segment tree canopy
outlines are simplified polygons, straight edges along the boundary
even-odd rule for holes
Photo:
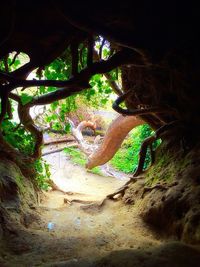
[[[42,133],[35,125],[29,113],[31,107],[53,103],[87,89],[93,92],[91,79],[96,74],[108,73],[116,68],[121,68],[122,80],[122,91],[117,87],[112,78],[109,76],[111,86],[119,96],[113,107],[119,112],[128,115],[139,115],[155,130],[162,129],[159,134],[169,130],[178,129],[179,134],[175,134],[178,139],[187,140],[188,130],[188,125],[192,125],[194,129],[199,129],[200,95],[198,88],[199,84],[199,45],[198,8],[191,4],[187,5],[178,1],[163,3],[144,1],[133,1],[129,3],[112,3],[112,1],[103,2],[97,7],[86,2],[73,1],[69,3],[63,0],[55,1],[19,1],[12,0],[1,3],[0,12],[0,57],[1,61],[0,82],[1,111],[0,116],[0,124],[9,119],[12,115],[11,100],[17,102],[20,121],[24,128],[34,136],[36,143],[30,154],[29,159],[39,158],[42,141]],[[17,152],[6,141],[5,137],[1,133],[1,151],[13,159],[21,159]],[[16,61],[19,53],[25,53],[31,59],[26,64],[17,66]],[[37,70],[38,79],[28,80],[28,76],[33,70]],[[38,87],[38,93],[30,95],[26,93],[29,87]],[[110,46],[108,55],[103,55],[102,51],[107,40]],[[123,109],[118,105],[125,101],[127,109]],[[196,130],[192,140],[200,140]],[[23,88],[21,94],[16,93],[16,88]],[[98,41],[99,45],[98,50],[94,49]],[[40,79],[43,71],[46,78]],[[55,64],[52,72],[50,64]],[[16,53],[11,60],[11,58],[12,52]],[[15,69],[10,68],[14,65]]]

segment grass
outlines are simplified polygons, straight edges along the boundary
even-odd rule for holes
[[[120,148],[110,162],[113,167],[118,170],[122,171],[126,173],[133,173],[136,169],[138,165],[139,156],[139,152],[141,147],[142,142],[148,137],[153,134],[153,132],[151,128],[146,125],[142,125],[138,127],[134,129],[133,129],[129,135],[124,141],[121,148]],[[148,167],[151,160],[150,153],[149,149],[148,148],[145,160],[144,169]],[[160,144],[160,141],[156,141],[153,145],[154,149]]]
[[[81,151],[74,147],[69,147],[71,148],[65,148],[64,151],[67,155],[69,155],[72,162],[76,164],[81,166],[85,166],[85,165],[87,161],[85,154],[81,152]],[[89,170],[89,172],[100,175],[102,175],[101,171],[99,167],[96,167],[91,170]]]

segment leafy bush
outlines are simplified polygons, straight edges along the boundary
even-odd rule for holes
[[[145,138],[149,137],[153,132],[153,131],[149,126],[145,124],[138,127],[132,131],[130,135],[124,142],[121,149],[117,152],[111,161],[111,164],[117,169],[124,172],[128,173],[132,173],[137,168],[138,164],[138,157],[141,145]],[[147,168],[151,159],[150,152],[148,149],[145,161],[144,168]],[[161,142],[158,141],[154,142],[153,146],[154,150],[158,145]]]
[[[73,147],[69,147],[71,148],[65,148],[64,151],[67,155],[69,155],[72,161],[77,164],[81,166],[85,166],[86,162],[87,162],[85,154],[84,154],[79,150]],[[90,172],[93,172],[91,173],[102,175],[102,174],[99,167],[97,167],[93,168]]]
[[[33,152],[33,139],[32,135],[26,132],[24,128],[19,126],[16,122],[12,122],[12,121],[7,120],[2,122],[2,133],[6,141],[21,152],[22,152],[26,155],[27,155]]]
[[[34,163],[34,168],[36,172],[36,180],[38,187],[44,190],[47,190],[49,187],[50,186],[48,180],[49,182],[50,174],[51,174],[49,168],[49,164],[47,164],[45,160],[41,158],[41,159],[36,160]]]
[[[16,122],[12,122],[8,120],[2,122],[2,134],[3,134],[6,141],[21,152],[22,152],[27,155],[28,155],[33,152],[33,139],[32,135],[28,133],[22,128],[17,125]],[[35,179],[38,186],[42,189],[47,190],[49,186],[48,182],[50,175],[49,166],[42,158],[37,160],[33,163],[33,167],[35,170]]]

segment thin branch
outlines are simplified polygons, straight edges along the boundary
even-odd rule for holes
[[[133,175],[135,177],[136,177],[142,173],[145,161],[147,150],[148,146],[150,145],[157,139],[155,135],[154,135],[152,136],[151,136],[145,139],[142,144],[140,149],[139,156],[139,161],[138,166],[136,170]]]
[[[165,133],[180,125],[180,121],[176,120],[162,126],[151,136],[145,139],[142,144],[140,149],[139,156],[139,161],[138,166],[136,170],[133,175],[135,177],[139,175],[143,172],[143,169],[145,161],[148,146],[150,147],[151,157],[152,164],[155,160],[154,155],[152,148],[152,143],[158,139]]]
[[[41,147],[43,144],[43,134],[41,130],[34,124],[34,122],[29,113],[30,109],[30,107],[26,105],[23,106],[21,102],[21,100],[19,96],[12,93],[11,94],[10,92],[9,97],[18,102],[18,113],[20,121],[24,126],[24,128],[28,131],[34,136],[35,140],[35,145],[33,153],[30,156],[31,158],[36,159],[40,157],[41,155]]]
[[[102,60],[98,62],[94,62],[91,66],[84,69],[74,78],[74,77],[70,79],[65,81],[55,80],[24,80],[11,77],[8,75],[0,72],[1,75],[5,75],[10,82],[14,83],[15,87],[23,87],[44,86],[51,86],[60,88],[65,87],[65,88],[74,86],[82,84],[89,81],[89,80],[93,75],[98,74],[102,74],[107,72],[119,66],[120,65],[126,64],[132,62],[133,58],[130,54],[130,50],[126,49],[125,49],[118,52],[109,59],[107,60]]]
[[[151,143],[149,146],[150,150],[151,160],[151,165],[153,165],[155,161],[155,152],[153,148],[153,144]]]
[[[8,119],[12,119],[13,118],[12,109],[11,103],[8,99],[7,106],[7,111]]]
[[[93,37],[92,37],[88,39],[88,48],[87,61],[87,65],[88,67],[92,66],[93,60],[93,51],[94,41]]]
[[[17,86],[25,86],[27,87],[44,85],[42,86],[48,86],[65,87],[52,92],[48,93],[41,96],[34,97],[32,101],[26,104],[30,106],[48,104],[54,102],[54,101],[63,99],[73,94],[81,91],[85,89],[90,87],[89,85],[89,81],[92,76],[98,73],[104,73],[109,71],[118,66],[126,63],[130,61],[130,56],[129,51],[125,49],[117,53],[107,61],[102,61],[93,63],[92,66],[83,70],[75,77],[73,77],[66,81],[50,80],[43,81],[33,80],[32,81],[26,80],[21,80],[16,82]]]
[[[65,147],[53,150],[52,150],[42,153],[42,156],[45,156],[50,154],[57,153],[62,151],[66,148],[73,147],[78,147],[78,144],[74,143],[73,144],[69,144],[65,145]]]
[[[8,65],[11,66],[15,63],[17,57],[20,53],[21,52],[16,52],[10,64]]]
[[[21,121],[13,130],[13,132],[17,131],[21,126]]]
[[[108,81],[109,84],[115,93],[119,96],[121,96],[123,93],[121,89],[115,81],[113,81],[111,75],[109,73],[105,73],[104,75]]]
[[[124,109],[119,106],[122,102],[130,96],[132,95],[132,90],[129,90],[128,92],[118,97],[114,102],[112,106],[113,109],[117,112],[123,115],[134,116],[138,115],[142,115],[154,113],[166,113],[166,111],[169,115],[169,112],[173,112],[173,111],[166,108],[160,107],[153,107],[141,109],[133,109],[135,110],[128,109]]]
[[[72,43],[70,47],[71,51],[72,65],[71,63],[72,67],[72,76],[76,76],[78,72],[78,57],[79,59],[78,54],[78,43],[76,42],[77,43]]]
[[[1,96],[1,106],[0,121],[0,126],[5,116],[7,111],[8,101],[8,94],[6,93],[2,93]]]
[[[99,51],[99,58],[102,59],[102,55],[103,49],[106,39],[104,38],[101,44]]]
[[[7,54],[3,59],[5,70],[7,72],[9,72],[8,60],[9,54]]]
[[[115,81],[114,82],[109,72],[105,73],[104,74],[104,75],[106,78],[109,84],[115,93],[119,96],[121,96],[123,93],[121,89]],[[94,52],[94,56],[96,60],[100,60],[101,59],[97,52],[95,50]]]
[[[81,47],[79,53],[79,58],[81,66],[81,68],[84,68],[83,56],[83,52],[85,48],[83,45],[82,49]]]
[[[23,124],[25,129],[27,130],[34,136],[35,140],[35,145],[33,153],[31,156],[31,157],[36,159],[40,157],[41,155],[41,147],[43,144],[43,134],[35,124],[29,113],[30,111],[30,107],[24,105],[24,106],[20,103],[18,103],[18,112],[21,123]]]

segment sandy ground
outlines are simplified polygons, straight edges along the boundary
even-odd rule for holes
[[[73,198],[77,196],[82,199],[92,200],[95,201],[102,200],[107,194],[111,193],[123,185],[129,178],[125,175],[124,176],[120,175],[119,179],[112,177],[107,177],[94,174],[89,172],[84,168],[72,163],[67,157],[65,153],[61,152],[62,153],[56,153],[50,154],[44,157],[51,166],[51,178],[57,186],[61,189],[66,192],[73,192]]]
[[[148,250],[162,246],[165,242],[149,228],[144,223],[139,217],[136,205],[125,205],[120,201],[114,201],[106,200],[105,204],[100,209],[98,205],[104,198],[107,194],[111,193],[122,185],[127,181],[127,177],[121,177],[118,179],[111,177],[104,177],[87,172],[84,168],[76,165],[69,161],[64,152],[47,155],[45,158],[51,164],[52,178],[57,186],[67,193],[56,191],[48,192],[42,195],[40,206],[35,209],[37,217],[27,216],[27,226],[18,230],[18,235],[13,237],[10,243],[10,250],[12,250],[12,254],[8,256],[6,252],[3,256],[3,262],[0,261],[0,266],[4,267],[61,266],[97,266],[92,264],[97,260],[105,256],[111,252],[123,250],[122,258],[118,261],[115,256],[113,260],[118,262],[113,265],[107,264],[98,266],[133,266],[137,267],[146,266],[161,266],[159,265],[148,265],[149,261],[147,257],[152,257],[152,252]],[[137,265],[130,265],[119,261],[126,262],[130,255],[134,257],[131,261],[138,260]],[[146,259],[147,265],[141,265]],[[154,258],[161,260],[159,255]],[[168,254],[164,253],[167,260]],[[181,265],[171,265],[174,266],[183,266]],[[123,256],[127,254],[127,258]]]

